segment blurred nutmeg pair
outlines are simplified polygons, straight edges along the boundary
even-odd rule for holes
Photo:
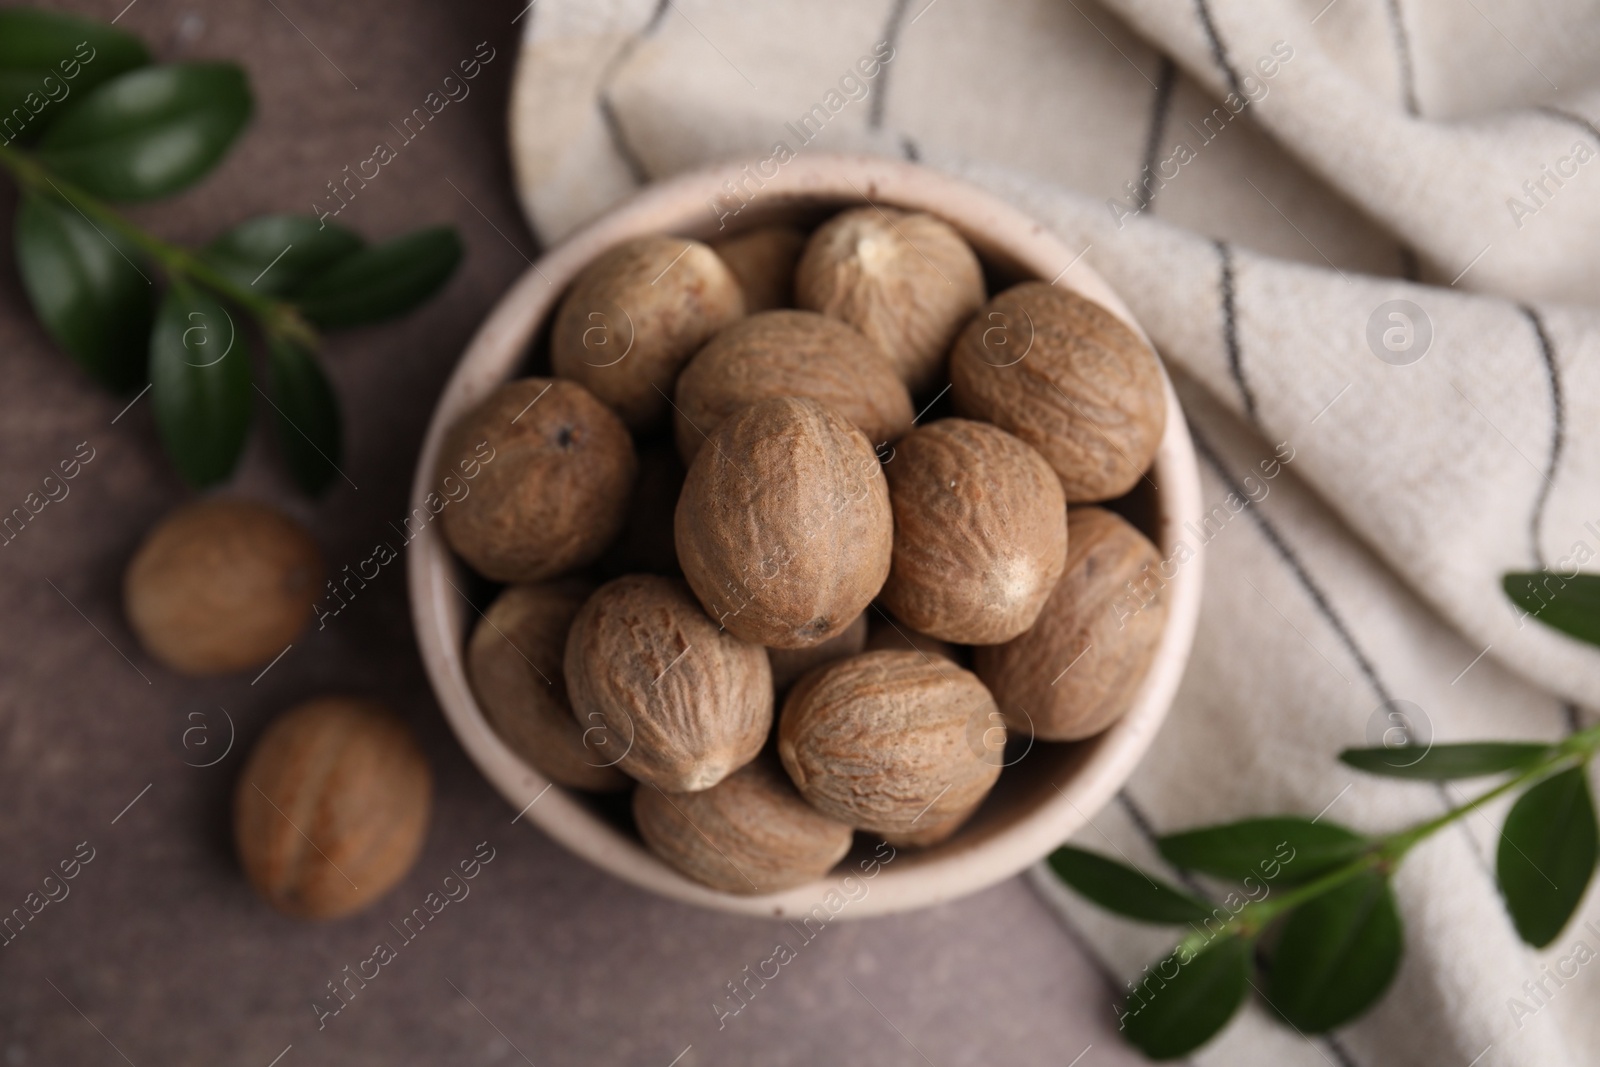
[[[422,848],[431,804],[431,772],[411,731],[399,717],[368,699],[325,697],[304,702],[273,720],[246,759],[234,789],[234,844],[247,878],[273,907],[298,918],[330,918],[358,910],[385,893],[408,872]],[[312,536],[294,519],[264,504],[216,496],[177,509],[149,533],[124,573],[124,601],[129,624],[145,649],[168,668],[194,677],[265,668],[286,652],[311,620],[325,570]]]
[[[482,576],[506,584],[471,636],[466,662],[485,716],[517,755],[559,784],[584,791],[632,789],[635,822],[648,847],[690,878],[732,893],[768,893],[821,878],[847,851],[856,830],[908,847],[946,840],[974,815],[1006,766],[1006,735],[1050,743],[1093,736],[1130,707],[1166,620],[1158,587],[1133,612],[1112,610],[1158,558],[1153,544],[1105,503],[1130,493],[1149,466],[1164,431],[1164,381],[1154,353],[1122,319],[1069,290],[1025,281],[988,300],[980,261],[958,232],[932,215],[868,207],[840,212],[808,235],[794,226],[759,229],[713,246],[669,235],[630,240],[596,258],[569,287],[549,332],[548,376],[524,377],[493,390],[447,433],[439,457],[441,473],[481,444],[494,450],[472,492],[440,516],[450,547]]]

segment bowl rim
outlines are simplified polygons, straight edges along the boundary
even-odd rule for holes
[[[870,874],[839,867],[817,882],[775,893],[744,896],[717,891],[686,878],[513,753],[490,726],[472,693],[465,669],[466,598],[459,585],[460,564],[445,544],[431,501],[434,469],[444,432],[461,413],[522,369],[530,342],[578,271],[608,246],[640,234],[667,232],[708,239],[707,220],[719,221],[717,202],[738,180],[766,210],[787,205],[864,203],[925,211],[951,222],[985,257],[1006,259],[1027,273],[1095,300],[1149,339],[1113,289],[1053,233],[1013,206],[972,184],[924,166],[880,157],[814,153],[795,156],[769,177],[759,162],[740,160],[708,166],[650,185],[567,237],[533,263],[497,302],[462,353],[431,415],[410,493],[411,517],[425,516],[408,544],[407,574],[413,624],[427,676],[453,732],[477,767],[517,813],[511,822],[530,821],[570,851],[627,882],[674,900],[726,912],[782,918],[825,909],[825,916],[857,918],[924,907],[981,890],[1022,872],[1086,824],[1120,789],[1156,736],[1180,683],[1197,625],[1203,570],[1203,548],[1178,536],[1201,516],[1200,484],[1194,449],[1179,403],[1163,367],[1167,420],[1151,473],[1159,506],[1154,539],[1164,562],[1184,543],[1190,551],[1165,586],[1170,610],[1160,644],[1128,714],[1098,736],[1080,743],[1084,755],[1057,791],[1012,825],[974,844],[960,836],[930,850],[893,854]]]

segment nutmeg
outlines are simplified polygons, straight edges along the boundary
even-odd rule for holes
[[[723,260],[738,280],[744,295],[746,314],[792,305],[795,267],[806,242],[806,236],[800,229],[790,226],[767,226],[713,243],[712,247]]]
[[[1103,501],[1123,495],[1137,483],[1153,460],[1165,427],[1166,403],[1162,372],[1155,353],[1136,332],[1110,311],[1070,290],[1032,280],[1012,287],[990,301],[957,339],[949,360],[953,400],[958,414],[991,422],[1037,448],[1058,474],[1068,503]]]
[[[1159,646],[1169,607],[1158,572],[1160,553],[1146,537],[1117,514],[1096,506],[1069,510],[1069,550],[1064,574],[1031,630],[1005,644],[977,649],[974,668],[991,690],[1013,730],[1030,729],[1040,740],[1067,741],[1089,737],[1107,728],[1125,714],[1138,691]]]
[[[929,214],[866,205],[837,214],[812,235],[796,269],[795,286],[797,305],[846,321],[875,342],[913,393],[920,393],[936,383],[953,338],[983,303],[985,294],[981,267],[971,248],[952,226]]]
[[[451,428],[441,445],[436,491],[428,496],[428,509],[440,512],[446,541],[479,573],[496,581],[528,583],[554,577],[594,561],[622,528],[638,465],[626,426],[580,384],[554,379],[526,378],[502,384]]]
[[[804,673],[818,666],[862,652],[868,633],[867,613],[865,611],[836,636],[816,645],[799,649],[767,649],[772,670],[774,687],[780,693]]]
[[[867,439],[841,415],[812,399],[780,397],[748,405],[725,420],[691,465],[675,515],[675,541],[686,579],[713,619],[744,639],[775,648],[803,648],[828,640],[848,626],[877,594],[888,572],[894,530],[887,488],[876,454]]]
[[[751,402],[776,396],[808,396],[834,409],[861,430],[874,445],[897,439],[911,428],[914,415],[910,395],[893,370],[861,333],[840,321],[807,311],[777,310],[747,317],[718,332],[695,356],[677,380],[674,417],[676,439],[680,454],[689,463],[727,415]]]
[[[605,730],[589,731],[573,716],[567,694],[563,661],[569,626],[591,591],[585,583],[571,580],[547,584],[510,586],[497,597],[476,625],[467,649],[467,667],[471,686],[489,722],[516,754],[559,785],[591,791],[619,790],[629,785],[629,779],[612,765],[622,750],[607,751]]]
[[[234,799],[234,839],[243,870],[255,888],[277,910],[299,918],[331,918],[359,910],[376,900],[403,878],[421,851],[429,814],[432,778],[425,758],[405,723],[372,700],[327,697],[301,703],[272,722],[250,753],[237,784]]]
[[[815,881],[825,875],[849,850],[853,837],[851,827],[820,814],[802,799],[771,755],[757,759],[710,788],[696,793],[668,793],[642,782],[634,792],[633,809],[639,831],[652,851],[689,878],[725,892],[741,894],[770,893]]]
[[[631,239],[601,254],[578,275],[556,314],[551,336],[551,360],[556,375],[582,383],[637,432],[663,424],[678,371],[714,332],[744,314],[744,299],[738,280],[712,249],[696,240],[659,235]]]
[[[818,669],[797,684],[783,707],[778,733],[778,753],[800,794],[821,813],[860,828],[902,838],[971,814],[997,780],[1003,760],[1004,728],[996,728],[995,702],[977,676],[959,667],[912,652],[868,652]]]
[[[269,506],[241,499],[208,498],[175,510],[150,531],[128,566],[124,578],[124,601],[129,625],[147,651],[167,667],[188,675],[213,675],[264,665],[283,652],[310,620],[324,570],[316,544],[301,524]]]
[[[1030,627],[1061,574],[1067,551],[1066,507],[1057,477],[1039,453],[1015,437],[991,425],[964,419],[944,419],[912,432],[897,445],[894,459],[885,466],[895,521],[893,560],[880,599],[897,617],[935,638],[966,644],[994,644],[1011,639]]]
[[[770,731],[773,709],[771,674],[765,650],[720,628],[706,616],[683,581],[659,576],[637,575],[616,579],[597,590],[577,613],[568,636],[564,666],[574,716],[591,730],[590,744],[623,754],[616,765],[628,775],[671,792],[691,792],[711,787],[757,755]]]

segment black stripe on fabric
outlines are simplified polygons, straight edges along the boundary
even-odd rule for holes
[[[1258,505],[1244,509],[1273,549],[1293,574],[1318,611],[1334,631],[1366,680],[1379,697],[1382,705],[1389,705],[1394,699],[1393,694],[1382,680],[1340,615],[1274,525],[1267,519]],[[1197,454],[1206,462],[1228,490],[1243,499],[1248,496],[1207,440],[1190,424],[1190,434]],[[1475,838],[1464,824],[1458,825],[1480,867],[1493,883],[1494,876]],[[1436,790],[1446,810],[1457,802],[1450,794],[1446,783],[1436,783]],[[1412,740],[1408,729],[1406,733],[1408,743]]]
[[[1158,843],[1160,835],[1156,830],[1148,816],[1125,788],[1117,793],[1117,799],[1140,834],[1159,852]],[[1173,877],[1194,895],[1207,902],[1211,902],[1211,896],[1191,874],[1172,866]]]
[[[1141,169],[1135,180],[1137,212],[1141,213],[1152,208],[1157,188],[1155,171],[1160,153],[1161,142],[1177,80],[1177,66],[1170,57],[1163,55],[1153,98]]]
[[[1393,696],[1322,589],[1310,575],[1296,553],[1290,547],[1276,527],[1264,516],[1257,505],[1245,509],[1275,552],[1292,573],[1357,665],[1363,676],[1384,703],[1391,701]],[[1190,424],[1190,432],[1196,451],[1229,490],[1243,499],[1249,495],[1236,480],[1206,439]]]
[[[1237,73],[1232,65],[1211,14],[1207,0],[1196,0],[1196,8],[1199,19],[1209,44],[1212,55],[1217,65],[1224,74],[1230,90],[1242,99],[1246,98]]]
[[[1565,445],[1565,416],[1562,383],[1552,344],[1542,319],[1532,307],[1523,304],[1519,309],[1528,320],[1534,331],[1550,390],[1552,414],[1551,440],[1547,467],[1540,481],[1529,525],[1529,531],[1535,563],[1540,569],[1547,566],[1542,547],[1543,522],[1554,480]]]
[[[1243,373],[1241,351],[1237,334],[1233,258],[1230,247],[1222,241],[1213,241],[1220,263],[1219,291],[1223,324],[1223,335],[1229,371],[1239,391],[1246,416],[1252,423],[1259,424],[1255,397]]]
[[[640,37],[647,37],[652,35],[658,30],[666,15],[671,5],[671,0],[658,0],[657,6],[650,19],[640,32]]]
[[[1579,708],[1576,703],[1567,702],[1562,705],[1565,720],[1569,733],[1577,733],[1582,726]]]
[[[1388,0],[1386,5],[1397,57],[1398,71],[1403,104],[1408,114],[1415,116],[1420,114],[1416,93],[1414,72],[1409,38],[1400,6],[1400,0]]]
[[[1321,1039],[1339,1062],[1340,1067],[1357,1067],[1356,1062],[1350,1052],[1334,1034],[1330,1033],[1321,1035]]]
[[[869,102],[868,119],[868,128],[874,130],[881,129],[884,121],[887,93],[892,65],[882,65],[879,72],[877,85]],[[894,0],[881,40],[889,44],[891,57],[896,55],[896,47],[909,0]]]
[[[907,160],[914,163],[920,162],[921,156],[920,148],[915,140],[908,135],[904,135],[901,139],[901,146],[902,152]]]

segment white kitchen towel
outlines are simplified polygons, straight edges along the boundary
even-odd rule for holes
[[[519,194],[535,234],[553,243],[645,182],[720,158],[767,158],[780,140],[791,151],[867,151],[912,158],[982,183],[1050,226],[1123,295],[1174,374],[1201,454],[1207,508],[1220,510],[1207,544],[1204,616],[1189,670],[1167,725],[1118,802],[1097,816],[1078,842],[1164,871],[1150,838],[1204,822],[1282,812],[1317,814],[1376,832],[1460,801],[1460,789],[1359,777],[1334,760],[1340,747],[1377,742],[1401,706],[1414,733],[1438,740],[1559,736],[1600,708],[1600,654],[1519,615],[1499,589],[1504,570],[1600,568],[1600,8],[1574,0],[1531,6],[1512,0],[924,0],[541,0],[527,10],[510,133]],[[1546,953],[1523,948],[1505,916],[1492,877],[1501,807],[1438,836],[1412,855],[1397,878],[1408,948],[1397,982],[1372,1014],[1328,1037],[1305,1039],[1253,1006],[1192,1061],[1204,1065],[1600,1065],[1600,966],[1581,966],[1600,949],[1600,891]],[[1118,984],[1171,945],[1170,933],[1111,918],[1036,877]],[[1279,449],[1293,453],[1282,474],[1266,480],[1257,465]]]

